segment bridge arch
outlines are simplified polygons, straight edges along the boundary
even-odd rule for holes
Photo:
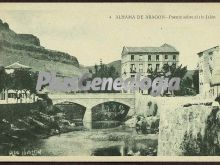
[[[62,102],[57,102],[57,103],[53,105],[55,110],[57,109],[60,113],[61,111],[65,117],[65,119],[69,120],[70,122],[74,122],[76,124],[81,125],[82,121],[84,117],[86,111],[86,107],[80,104],[76,103],[72,101],[71,102],[69,101],[66,101]]]
[[[130,109],[130,106],[117,101],[106,101],[102,103],[96,105],[91,108],[92,121],[104,121],[108,120],[115,121],[122,121],[127,115]]]
[[[54,106],[55,105],[66,103],[75,104],[85,107],[87,107],[86,103],[78,100],[73,99],[75,100],[71,99],[60,99],[58,100],[52,100]]]
[[[100,104],[108,103],[109,102],[113,102],[123,104],[129,107],[131,107],[131,103],[128,101],[116,99],[104,99],[102,100],[98,100],[94,102],[93,102],[89,105],[90,109]]]
[[[131,105],[128,103],[124,101],[120,101],[113,99],[111,99],[107,101],[105,100],[106,101],[96,102],[92,107],[92,108],[98,105],[106,103],[111,102],[119,103],[127,106],[130,108]]]
[[[129,107],[131,107],[131,103],[130,100],[123,100],[111,98],[110,99],[106,98],[108,99],[104,99],[88,100],[74,99],[74,100],[70,98],[71,99],[62,99],[56,100],[54,101],[53,99],[53,105],[61,104],[66,103],[72,103],[80,105],[86,107],[88,109],[90,109],[97,105],[104,103],[111,102],[115,102],[123,104]]]
[[[92,108],[100,104],[102,104],[108,102],[114,102],[122,104],[127,106],[130,107],[129,111],[127,115],[131,116],[132,115],[135,113],[135,98],[134,94],[113,93],[82,93],[72,94],[62,93],[60,94],[56,93],[47,94],[49,95],[47,96],[52,100],[53,104],[53,105],[58,104],[60,104],[64,102],[71,102],[86,107],[86,110],[82,121],[91,122]]]

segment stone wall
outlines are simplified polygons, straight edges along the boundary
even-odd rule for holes
[[[179,101],[183,103],[179,104],[175,106],[177,107],[168,107],[162,110],[160,114],[159,138],[158,145],[158,156],[179,156],[183,155],[183,149],[181,145],[183,144],[184,135],[187,134],[187,136],[190,132],[192,132],[192,136],[196,138],[199,132],[202,136],[204,136],[206,124],[207,117],[210,115],[212,109],[211,106],[205,105],[200,101],[195,97],[196,98],[192,98],[184,103],[183,102],[185,100]],[[167,101],[167,105],[168,104],[172,105],[172,100],[171,102]],[[208,101],[203,101],[206,102],[210,102],[210,100],[206,100]],[[189,103],[196,104],[194,105],[190,105]],[[175,99],[174,98],[173,103],[175,103]],[[186,106],[182,106],[184,105],[182,104],[186,104]]]
[[[158,107],[157,114],[158,115],[159,115],[164,112],[165,112],[170,109],[174,109],[181,105],[189,103],[199,102],[199,99],[201,98],[195,97],[190,97],[192,96],[186,97],[163,97],[157,96],[159,97],[155,97],[148,95],[137,94],[139,93],[135,94],[135,110],[137,114],[143,114],[150,113],[155,107],[156,106]]]
[[[213,100],[206,100],[202,99],[198,96],[180,97],[154,97],[147,95],[136,94],[135,97],[136,101],[135,103],[136,115],[142,115],[147,116],[152,112],[157,104],[157,115],[160,119],[159,129],[158,148],[158,155],[161,156],[182,155],[183,153],[181,146],[185,133],[191,130],[194,137],[200,132],[203,137],[204,134],[206,121],[211,112],[211,106],[204,105],[204,103],[209,103]],[[151,102],[151,106],[149,106],[149,102]]]

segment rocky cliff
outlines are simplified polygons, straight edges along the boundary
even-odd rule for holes
[[[33,70],[38,71],[44,70],[45,71],[55,71],[62,74],[67,75],[71,75],[78,74],[81,72],[79,68],[79,64],[77,58],[66,53],[52,50],[46,49],[40,45],[40,40],[35,36],[31,34],[18,34],[9,28],[9,26],[7,23],[3,23],[1,19],[0,21],[0,65],[6,66],[18,61],[22,64],[30,66]]]
[[[210,100],[202,102],[187,104],[173,108],[169,108],[162,112],[160,116],[159,138],[158,151],[158,156],[202,156],[219,155],[220,151],[220,143],[219,145],[220,134],[219,129],[220,131],[220,110],[212,108]],[[192,98],[194,101],[197,98]]]

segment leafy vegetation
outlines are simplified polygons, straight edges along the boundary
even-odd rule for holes
[[[115,67],[111,65],[112,66],[108,66],[104,64],[99,65],[101,66],[95,65],[95,69],[94,74],[91,69],[90,72],[91,74],[92,72],[92,79],[96,77],[105,78],[109,78],[110,76],[113,80],[113,82],[116,78],[120,77],[119,73],[117,72]],[[106,89],[107,90],[101,91],[89,91],[91,92],[110,93],[117,93],[120,91],[110,90],[110,91]]]
[[[181,145],[181,148],[183,152],[183,155],[188,156],[219,156],[220,154],[220,144],[219,139],[220,121],[220,120],[219,116],[220,112],[218,108],[217,109],[213,109],[207,119],[206,124],[204,135],[203,137],[200,132],[196,135],[198,136],[193,136],[192,130],[188,131],[190,132],[185,132],[183,141]]]
[[[25,92],[30,91],[30,93],[36,93],[36,87],[37,77],[37,73],[31,72],[32,71],[22,69],[16,70],[11,74],[7,74],[5,71],[4,67],[1,67],[0,70],[0,91],[5,90],[12,89],[16,91],[17,92],[20,90],[24,90]]]
[[[185,76],[188,70],[187,71],[187,66],[183,66],[185,67],[181,66],[183,65],[177,66],[175,64],[171,65],[165,64],[162,68],[161,72],[159,72],[155,69],[156,70],[149,70],[150,76],[148,76],[152,79],[154,79],[157,77],[166,77],[170,79],[173,77],[178,77],[181,79],[180,86],[180,90],[176,91],[174,91],[173,95],[179,96],[188,95],[197,95],[195,94],[199,93],[199,76],[197,71],[194,72],[193,77],[192,79],[188,77],[185,78]],[[165,94],[169,93],[167,92],[163,93]],[[167,73],[170,73],[168,76]]]
[[[183,155],[186,156],[202,156],[206,155],[205,152],[205,147],[201,133],[198,133],[196,137],[193,136],[192,131],[191,129],[188,134],[188,132],[185,132],[183,141],[181,145],[181,149],[183,150]]]

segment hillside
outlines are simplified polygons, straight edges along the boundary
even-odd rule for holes
[[[46,49],[40,45],[40,40],[35,36],[31,34],[18,34],[9,28],[9,26],[7,23],[3,23],[0,19],[0,65],[5,66],[9,65],[15,62],[19,61],[21,64],[30,66],[34,71],[57,71],[55,72],[68,76],[81,74],[81,70],[79,68],[79,63],[76,57],[70,55],[66,53],[58,51]]]
[[[120,74],[121,74],[121,60],[116,60],[118,61],[114,61],[106,65],[110,66],[114,66],[115,67],[117,72]]]
[[[117,72],[120,74],[121,74],[121,60],[117,60],[110,63],[104,65],[111,67],[109,66],[114,66],[115,67]],[[88,70],[92,70],[93,73],[95,71],[95,67],[93,66],[80,66],[80,68],[83,68]]]
[[[117,60],[110,63],[104,65],[110,66],[114,66],[115,67],[117,72],[120,74],[121,74],[121,60]],[[194,75],[195,70],[188,70],[185,76],[184,75],[184,79],[187,77],[191,79],[192,79],[193,73]],[[94,73],[95,69],[94,66],[80,66],[80,68],[84,69],[88,71],[88,70],[92,70]]]

